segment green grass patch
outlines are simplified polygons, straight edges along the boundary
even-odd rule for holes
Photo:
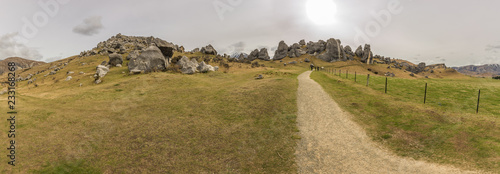
[[[366,76],[358,75],[356,84],[353,75],[347,79],[343,76],[337,76],[323,72],[315,72],[310,76],[323,87],[341,107],[354,115],[354,120],[363,126],[374,140],[387,146],[399,155],[440,163],[451,164],[461,168],[470,169],[478,169],[495,172],[500,170],[500,118],[498,98],[500,94],[497,81],[480,79],[458,80],[436,79],[408,79],[388,78],[388,94],[384,94],[385,88],[385,77],[377,76],[370,76],[370,85],[366,88]],[[481,109],[479,114],[475,114],[475,108],[477,100],[477,93],[478,89],[482,89]],[[427,104],[423,104],[425,82],[428,84]]]

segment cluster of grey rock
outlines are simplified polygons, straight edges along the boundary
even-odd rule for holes
[[[193,58],[194,59],[189,60],[189,58],[185,56],[184,56],[175,64],[178,65],[180,68],[182,73],[185,74],[193,74],[198,72],[203,73],[205,73],[213,71],[218,71],[219,67],[217,66],[212,66],[207,64],[203,61],[199,63],[198,62],[197,60]]]
[[[143,51],[138,55],[134,55],[134,56],[130,58],[130,62],[128,64],[128,69],[130,73],[146,73],[156,71],[165,71],[168,66],[170,62],[170,59],[173,54],[173,48],[169,49],[164,49],[163,53],[162,50],[158,47],[156,45],[152,44],[152,45]],[[169,48],[167,47],[161,47],[164,48]]]
[[[135,51],[135,50],[140,51],[147,49],[150,45],[154,44],[160,47],[168,47],[172,48],[176,51],[180,52],[184,52],[184,47],[166,41],[158,38],[153,37],[127,36],[120,34],[115,35],[117,36],[113,36],[106,41],[98,43],[97,47],[93,48],[92,50],[84,51],[80,53],[80,57],[83,57],[97,55],[108,55],[114,53],[123,54]]]
[[[294,58],[299,57],[305,54],[309,54],[315,56],[324,61],[329,62],[342,61],[353,60],[355,55],[356,56],[360,57],[362,61],[369,64],[373,63],[373,55],[371,51],[370,45],[366,44],[364,50],[363,50],[362,46],[359,46],[355,53],[350,46],[343,46],[340,40],[332,38],[326,41],[320,40],[318,42],[314,42],[310,41],[306,44],[304,40],[299,41],[299,43],[295,43],[290,46],[287,45],[284,41],[280,41],[274,55],[273,60],[280,60],[286,57]]]
[[[246,57],[246,59],[247,59],[251,61],[256,60],[254,59],[258,59],[268,61],[270,60],[270,56],[268,54],[267,48],[263,48],[259,51],[260,50],[256,49],[250,53],[251,54]],[[240,55],[241,58],[245,58],[245,55],[241,54],[243,55]]]

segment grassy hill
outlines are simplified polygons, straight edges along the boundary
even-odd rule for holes
[[[262,173],[296,173],[294,158],[296,136],[296,105],[297,75],[307,69],[297,66],[284,67],[278,63],[266,62],[267,67],[251,68],[250,64],[230,63],[231,67],[227,73],[221,71],[204,74],[187,75],[161,72],[148,74],[128,75],[126,67],[112,69],[100,85],[94,85],[92,76],[95,71],[95,66],[108,58],[103,56],[81,57],[73,57],[33,68],[22,74],[40,71],[69,62],[67,66],[56,74],[44,76],[49,71],[36,75],[38,87],[24,81],[19,83],[17,90],[18,123],[17,152],[18,164],[14,169],[1,164],[0,173],[24,173],[28,172],[43,173],[62,171],[73,173],[231,173],[253,172]],[[66,82],[66,71],[74,71],[72,80]],[[7,105],[0,105],[0,112],[7,112]],[[265,78],[261,80],[254,80],[258,74],[263,74]],[[5,121],[1,129],[6,133],[8,126]],[[2,100],[6,103],[7,96],[3,95]]]
[[[400,155],[436,162],[459,165],[464,168],[478,168],[493,172],[499,169],[499,162],[498,101],[495,97],[500,95],[497,81],[471,78],[458,73],[452,69],[436,69],[411,76],[411,72],[393,68],[387,68],[387,64],[368,65],[355,61],[328,63],[309,55],[304,55],[298,58],[285,58],[280,61],[254,61],[263,66],[253,69],[250,64],[227,62],[231,68],[205,74],[186,75],[172,72],[160,72],[147,74],[129,75],[127,67],[113,67],[100,85],[93,84],[95,67],[103,61],[108,61],[108,56],[73,57],[18,71],[23,76],[39,72],[34,83],[18,82],[17,93],[18,119],[18,166],[12,168],[1,165],[1,173],[46,173],[64,171],[77,173],[297,173],[294,158],[298,130],[295,123],[297,108],[296,103],[297,75],[309,69],[309,63],[301,62],[308,58],[315,64],[329,71],[342,71],[342,78],[326,72],[312,74],[312,78],[319,82],[344,109],[352,113],[374,139]],[[479,115],[474,113],[474,96],[477,88],[483,89],[485,94]],[[425,82],[429,83],[429,96],[427,105],[421,104],[421,91]],[[389,95],[383,93],[386,72],[394,73],[397,78],[390,78]],[[173,56],[204,57],[214,58],[200,53],[193,54],[176,52]],[[372,75],[369,87],[365,87],[363,82],[367,73]],[[65,67],[54,75],[47,75],[55,67]],[[7,105],[0,105],[0,112],[7,112]],[[254,80],[258,74],[265,75],[263,80]],[[6,132],[9,125],[5,122],[1,129]],[[353,83],[355,71],[359,83]],[[0,100],[6,102],[7,96],[3,94]],[[65,82],[66,76],[73,76],[71,80]],[[283,65],[296,60],[297,64]],[[220,65],[215,62],[207,62],[212,65]],[[351,74],[345,79],[347,70]]]
[[[315,72],[310,76],[315,80],[337,101],[341,107],[354,115],[356,121],[364,127],[372,139],[384,145],[400,156],[407,156],[417,159],[446,164],[451,164],[464,169],[479,169],[491,172],[500,172],[500,108],[500,82],[489,79],[480,79],[463,77],[458,79],[434,79],[388,78],[388,91],[385,95],[385,77],[375,76],[371,72],[370,85],[366,87],[367,75],[358,75],[355,83],[353,74],[346,78],[344,73],[340,76],[325,72]],[[477,94],[481,88],[481,100],[479,114],[476,114]],[[427,103],[423,104],[425,82],[428,83]],[[340,65],[333,67],[344,69],[345,66]]]

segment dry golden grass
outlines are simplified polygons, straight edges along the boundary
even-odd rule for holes
[[[91,76],[95,73],[95,67],[108,58],[102,55],[83,58],[74,58],[66,67],[55,75],[43,77],[49,70],[37,76],[38,88],[20,81],[17,91],[19,118],[17,130],[18,165],[14,168],[3,165],[0,169],[1,173],[19,173],[36,172],[43,173],[68,170],[79,173],[93,172],[116,173],[296,173],[296,168],[294,158],[296,134],[297,129],[295,123],[296,105],[297,75],[306,69],[298,66],[289,66],[284,69],[266,67],[249,69],[247,64],[230,63],[231,67],[228,73],[218,72],[191,75],[175,74],[164,72],[136,75],[128,75],[126,66],[119,68],[112,68],[101,84],[95,85]],[[22,74],[24,75],[45,69],[52,65],[36,67]],[[72,80],[64,81],[68,70],[74,71]],[[266,77],[260,81],[253,78],[260,73]],[[6,105],[1,105],[0,112],[6,112]],[[65,63],[65,59],[51,64]],[[5,131],[8,126],[4,124],[1,129]],[[87,74],[80,75],[80,70]],[[2,159],[6,164],[6,157]],[[84,61],[87,65],[81,66]]]

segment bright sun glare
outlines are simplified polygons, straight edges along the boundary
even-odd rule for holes
[[[306,8],[308,16],[315,24],[320,25],[324,25],[331,24],[336,21],[335,20],[335,15],[337,11],[337,7],[333,0],[308,0],[306,4]]]

